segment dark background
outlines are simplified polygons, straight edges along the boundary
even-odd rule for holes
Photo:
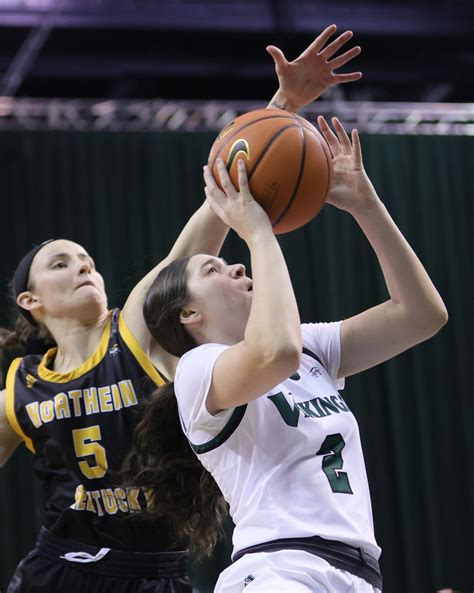
[[[337,23],[340,31],[351,28],[364,51],[351,68],[364,72],[362,81],[329,90],[325,98],[352,104],[356,101],[425,102],[472,102],[473,20],[472,3],[461,0],[345,2],[237,1],[65,0],[60,5],[49,0],[0,0],[0,96],[126,99],[233,99],[268,100],[277,88],[272,59],[264,51],[269,42],[280,46],[291,60],[328,24]],[[474,290],[472,230],[473,136],[414,136],[365,135],[362,139],[367,169],[394,218],[419,255],[447,304],[451,320],[435,338],[386,364],[349,380],[343,394],[360,423],[372,494],[377,538],[383,549],[382,563],[386,593],[431,593],[446,586],[473,592],[474,454],[472,384],[472,295]],[[106,280],[111,305],[121,305],[135,282],[169,250],[182,225],[203,199],[201,170],[215,133],[37,131],[13,129],[0,133],[0,284],[0,324],[8,323],[7,283],[19,258],[34,243],[56,235],[76,240],[90,250]],[[345,318],[387,297],[376,260],[362,235],[349,216],[326,207],[313,224],[282,238],[304,321]],[[32,547],[40,522],[41,485],[31,475],[30,457],[22,446],[0,472],[0,590],[7,584],[16,564]],[[194,568],[200,590],[207,593],[229,558],[230,540],[219,546],[212,561]],[[239,240],[232,236],[223,252],[228,261],[249,260]]]
[[[30,60],[27,73],[16,95],[39,97],[163,98],[180,99],[267,99],[275,84],[272,58],[264,51],[267,44],[277,44],[291,60],[327,25],[336,22],[340,31],[351,29],[355,34],[355,43],[362,46],[363,52],[354,64],[365,74],[363,80],[354,85],[346,85],[333,92],[350,100],[460,102],[472,101],[474,9],[470,0],[278,0],[40,0],[0,0],[0,72],[6,72],[18,49],[32,31],[44,30],[34,46],[38,58]]]

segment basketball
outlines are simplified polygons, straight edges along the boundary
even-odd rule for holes
[[[237,161],[240,158],[245,160],[251,193],[268,214],[275,234],[283,234],[299,228],[314,218],[324,205],[330,181],[330,152],[323,137],[313,125],[303,118],[286,111],[274,109],[259,109],[245,114],[236,118],[220,132],[211,149],[209,156],[209,166],[218,184],[220,182],[215,160],[223,158],[234,186],[238,187]]]

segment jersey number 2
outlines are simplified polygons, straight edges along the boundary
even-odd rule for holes
[[[89,479],[102,478],[105,474],[108,467],[105,448],[96,441],[101,441],[101,433],[99,424],[86,428],[73,430],[72,432],[75,452],[77,457],[93,456],[95,461],[95,465],[91,465],[86,461],[80,461],[78,465],[82,473]]]
[[[328,435],[325,439],[316,455],[323,455],[322,468],[329,482],[331,488],[334,493],[338,493],[353,494],[348,478],[347,473],[342,471],[343,465],[342,451],[345,446],[345,442],[341,434],[336,434]]]

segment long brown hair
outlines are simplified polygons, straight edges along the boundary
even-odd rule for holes
[[[10,328],[4,327],[0,327],[0,385],[2,389],[5,384],[6,376],[10,362],[15,358],[29,354],[42,354],[57,344],[45,326],[41,325],[34,325],[27,320],[23,315],[19,314],[16,302],[15,292],[11,281],[9,285],[11,313],[10,317],[14,320],[13,321]]]
[[[128,458],[124,472],[127,481],[135,485],[153,489],[154,494],[149,512],[155,517],[166,517],[174,530],[177,543],[187,539],[191,550],[195,552],[197,558],[209,555],[222,533],[222,521],[226,514],[226,504],[212,476],[202,465],[192,450],[182,430],[173,382],[155,391],[145,404],[141,420],[136,427],[134,435],[134,447]],[[198,345],[180,322],[180,313],[189,300],[186,270],[189,258],[181,258],[173,262],[160,272],[148,291],[144,305],[144,317],[151,335],[164,349],[178,357]]]

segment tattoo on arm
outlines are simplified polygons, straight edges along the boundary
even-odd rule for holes
[[[269,106],[272,107],[274,107],[282,110],[286,110],[286,108],[284,104],[275,100],[276,101],[271,101]]]

